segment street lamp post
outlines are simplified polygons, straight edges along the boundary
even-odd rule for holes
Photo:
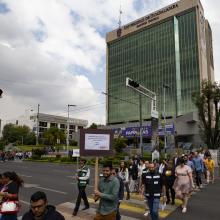
[[[36,145],[40,144],[39,143],[39,114],[40,104],[38,104],[37,117],[37,130],[36,141]]]
[[[69,155],[69,109],[70,107],[74,107],[77,105],[74,105],[68,104],[68,113],[67,126],[67,134],[66,138],[67,152]]]
[[[163,110],[164,126],[164,143],[165,157],[166,159],[167,154],[166,156],[167,145],[166,130],[166,107],[165,109],[166,103],[166,89],[170,88],[170,86],[166,84],[163,84]]]
[[[143,158],[143,135],[142,120],[142,97],[140,93],[139,96],[139,110],[140,116],[139,114],[140,118],[140,123],[139,121],[140,125],[140,143],[141,155]]]

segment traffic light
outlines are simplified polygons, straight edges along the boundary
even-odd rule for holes
[[[138,88],[139,87],[139,83],[138,83],[131,79],[127,77],[126,84],[126,85],[134,88]]]
[[[2,97],[2,93],[3,93],[2,89],[0,89],[0,99]]]

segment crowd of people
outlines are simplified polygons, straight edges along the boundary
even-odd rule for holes
[[[126,195],[126,200],[130,199],[132,193],[136,193],[141,194],[143,201],[146,205],[146,211],[145,216],[150,215],[152,220],[159,220],[159,208],[165,209],[166,204],[175,205],[175,199],[179,199],[182,200],[182,213],[187,212],[187,205],[190,194],[194,190],[199,190],[203,188],[205,184],[214,182],[214,162],[209,151],[207,150],[203,154],[196,152],[191,152],[188,154],[183,154],[179,157],[177,153],[172,159],[164,159],[160,162],[156,160],[152,162],[138,157],[131,158],[129,162],[121,161],[120,166],[114,169],[111,164],[104,164],[100,178],[98,187],[94,192],[94,197],[95,201],[99,201],[99,206],[94,220],[117,220],[121,219],[120,212],[120,204],[124,197],[124,191]],[[77,215],[81,198],[84,200],[85,206],[83,210],[88,209],[89,205],[85,191],[87,185],[89,181],[90,175],[89,169],[86,165],[86,160],[81,160],[77,178],[78,180],[79,193],[73,215]]]
[[[146,207],[146,211],[145,216],[150,215],[152,220],[159,220],[159,208],[164,209],[166,204],[175,205],[175,198],[182,200],[182,213],[187,212],[187,205],[190,194],[194,190],[199,190],[203,188],[205,184],[214,183],[214,162],[208,150],[201,154],[197,152],[193,152],[179,156],[177,154],[172,158],[160,161],[156,160],[152,161],[145,160],[136,156],[130,159],[128,162],[122,161],[119,167],[112,167],[111,163],[104,164],[99,178],[99,184],[94,190],[94,199],[99,205],[94,220],[121,220],[120,209],[120,205],[126,193],[126,200],[131,199],[131,193],[135,193],[140,194]],[[17,220],[17,214],[19,211],[19,201],[18,193],[23,184],[23,180],[14,172],[7,171],[0,175],[0,220]],[[64,218],[60,213],[56,211],[55,207],[48,204],[47,198],[45,193],[40,191],[33,194],[30,199],[30,210],[22,216],[23,220],[35,219],[40,220],[63,220]],[[80,158],[80,166],[77,172],[76,179],[78,182],[78,194],[73,212],[73,216],[77,216],[82,198],[85,206],[82,211],[90,208],[86,193],[86,188],[90,180],[90,170],[86,164],[86,159]]]

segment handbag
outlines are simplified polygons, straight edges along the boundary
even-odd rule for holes
[[[0,213],[3,214],[15,214],[19,212],[19,202],[17,201],[4,201],[6,202],[2,202],[0,206]]]

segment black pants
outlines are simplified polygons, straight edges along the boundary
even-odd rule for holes
[[[195,176],[196,179],[196,183],[198,187],[202,184],[201,175],[202,171],[200,170],[196,171],[195,170],[195,174],[196,178]]]
[[[86,186],[82,187],[83,186],[78,186],[78,189],[79,191],[76,203],[74,210],[76,212],[78,212],[81,201],[82,198],[84,201],[85,207],[89,207],[89,205],[87,197],[85,190]]]
[[[127,198],[130,198],[130,194],[129,183],[128,182],[124,182],[124,186],[126,190],[127,194]]]
[[[116,213],[116,220],[121,220],[120,209],[120,202],[118,202]]]
[[[166,188],[167,204],[168,203],[170,202],[170,195],[171,193],[171,198],[172,202],[175,202],[175,192],[173,188],[173,185],[167,185]],[[170,190],[170,194],[169,192]]]

